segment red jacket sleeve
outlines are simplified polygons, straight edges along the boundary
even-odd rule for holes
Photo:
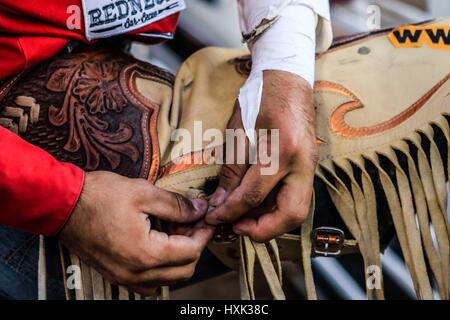
[[[72,40],[80,41],[88,43],[85,34],[84,20],[81,21],[80,29],[68,30],[67,21],[71,14],[68,8],[74,5],[81,8],[81,0],[0,0],[0,79],[18,73],[52,57]],[[157,34],[174,33],[179,14],[173,14],[161,20],[128,33],[141,40],[146,39],[150,42],[154,42],[154,39],[141,37],[140,34]]]
[[[78,200],[84,181],[84,172],[79,168],[73,165],[59,162],[46,152],[26,142],[16,135],[0,126],[0,223],[37,234],[49,235],[56,235],[65,224]]]
[[[29,144],[0,126],[0,223],[43,235],[55,235],[61,230],[76,204],[83,185],[84,172],[75,166],[57,161],[44,151]],[[67,20],[71,14],[68,8],[74,5],[81,8],[81,0],[0,0],[0,80],[30,68],[52,57],[73,40],[89,43],[85,36],[84,21],[81,21],[81,28],[73,30],[67,29]],[[173,14],[161,20],[130,32],[132,36],[154,42],[149,36],[157,34],[174,34],[179,14]]]

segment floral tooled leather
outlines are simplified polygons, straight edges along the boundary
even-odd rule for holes
[[[126,106],[126,100],[117,81],[118,74],[120,71],[120,65],[115,61],[96,61],[94,62],[88,61],[83,63],[80,72],[81,79],[77,79],[75,85],[73,92],[78,98],[80,102],[87,105],[88,111],[92,114],[100,113],[104,114],[108,111],[121,112]]]
[[[107,170],[131,177],[142,177],[154,181],[159,165],[158,144],[155,125],[158,114],[159,106],[140,96],[134,87],[134,78],[138,76],[172,86],[173,76],[154,66],[136,60],[122,53],[114,51],[94,48],[77,53],[63,54],[29,72],[20,79],[0,103],[0,113],[4,122],[10,124],[25,140],[48,151],[59,160],[73,163],[88,171]],[[30,109],[23,105],[17,105],[17,97],[26,97],[38,106],[39,117],[37,121],[31,122]]]

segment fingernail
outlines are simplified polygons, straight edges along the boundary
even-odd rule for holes
[[[208,207],[208,204],[206,200],[200,199],[193,199],[191,201],[194,207],[198,212],[205,213]]]
[[[217,206],[221,205],[224,201],[225,201],[227,192],[226,191],[223,187],[218,187],[213,195],[210,200],[210,205]]]

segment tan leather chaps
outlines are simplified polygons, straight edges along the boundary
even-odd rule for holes
[[[242,299],[255,299],[253,287],[255,264],[260,264],[274,298],[283,300],[281,260],[301,262],[305,272],[308,298],[316,298],[311,267],[311,257],[357,252],[363,256],[367,279],[374,267],[381,270],[380,253],[390,240],[395,231],[419,299],[433,299],[433,282],[441,298],[449,299],[449,241],[450,229],[447,214],[450,128],[450,61],[448,51],[431,49],[427,47],[397,49],[389,42],[386,31],[345,40],[318,57],[315,90],[315,104],[317,112],[317,141],[321,150],[314,186],[316,196],[308,220],[301,228],[265,244],[256,243],[245,237],[238,237],[222,228],[208,247],[224,264],[240,271]],[[172,152],[180,143],[171,138],[175,130],[182,128],[193,133],[195,121],[200,121],[204,130],[212,128],[224,131],[240,88],[249,73],[251,62],[245,50],[210,48],[197,52],[182,65],[176,77],[161,69],[110,49],[95,47],[82,47],[69,54],[61,54],[31,71],[8,80],[0,97],[0,123],[33,144],[46,150],[60,160],[74,163],[87,171],[108,170],[130,177],[146,179],[160,187],[191,197],[205,197],[214,191],[220,166],[208,161],[199,161],[189,164],[173,161]],[[113,286],[74,255],[61,248],[63,266],[74,264],[81,266],[82,288],[66,291],[69,299],[110,299]],[[181,157],[193,159],[204,156],[203,151],[215,146],[205,142],[186,151]],[[45,253],[41,245],[40,282],[40,296],[45,297]],[[382,286],[371,286],[368,280],[367,295],[371,299],[384,299]],[[119,298],[139,297],[119,287]],[[450,20],[431,23],[450,24]]]

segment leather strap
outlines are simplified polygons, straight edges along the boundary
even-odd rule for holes
[[[46,261],[45,238],[43,235],[39,236],[39,247],[38,270],[38,299],[41,300],[47,300],[47,282]]]
[[[93,300],[105,300],[105,290],[103,278],[94,268],[90,268],[91,274],[92,286],[93,296]]]
[[[58,245],[60,260],[62,271],[64,284],[64,288],[66,300],[71,300],[72,298],[68,287],[68,283],[67,280],[68,280],[67,276],[66,263],[66,259],[65,250],[60,242],[58,242]]]
[[[313,193],[309,214],[307,219],[302,226],[301,231],[301,251],[302,261],[305,278],[305,283],[307,296],[308,300],[317,300],[317,295],[315,287],[311,261],[312,248],[311,243],[311,237],[313,226],[315,206],[315,194]]]
[[[410,188],[406,175],[400,166],[396,161],[391,151],[386,153],[394,163],[398,186],[398,189],[403,191],[398,193],[398,197],[393,195],[397,195],[396,189],[389,177],[381,167],[379,168],[383,175],[382,182],[391,201],[390,206],[393,219],[405,259],[410,270],[411,275],[418,297],[422,299],[432,299],[432,292],[426,271],[420,238],[416,226]]]
[[[375,191],[362,165],[362,174],[361,176],[362,186],[359,185],[355,178],[355,173],[351,163],[348,161],[336,162],[342,170],[347,174],[350,179],[351,185],[351,193],[353,194],[356,214],[356,220],[360,227],[362,239],[366,245],[364,246],[365,250],[361,252],[364,261],[366,280],[369,275],[366,270],[369,270],[369,266],[377,266],[381,271],[380,250],[378,228],[378,223],[376,213],[376,208]],[[383,289],[372,289],[367,287],[367,294],[369,299],[384,299]],[[379,280],[382,284],[382,279]],[[382,274],[380,271],[380,277]]]
[[[271,292],[275,300],[285,300],[286,298],[284,293],[282,289],[281,280],[277,274],[274,267],[266,246],[265,244],[259,243],[252,241],[253,246],[265,277],[269,286]]]
[[[418,222],[425,250],[432,273],[435,278],[439,293],[444,299],[448,299],[448,284],[445,280],[445,270],[448,270],[448,237],[445,226],[445,220],[439,215],[435,209],[428,210],[427,202],[423,186],[420,177],[413,160],[409,153],[405,153],[408,163],[408,174],[410,179],[415,201],[415,205],[418,218]],[[440,250],[438,251],[434,246],[430,226],[429,214],[431,215],[434,226],[440,226],[435,228]],[[410,147],[405,143],[401,146],[407,150]]]
[[[254,283],[254,273],[255,261],[256,253],[251,241],[248,237],[242,237],[242,235],[239,239],[240,249],[240,258],[241,260],[239,272],[240,272],[240,277],[241,298],[244,300],[255,300]]]
[[[269,245],[274,256],[274,258],[276,266],[276,270],[278,277],[279,280],[281,284],[283,283],[282,266],[281,262],[281,258],[279,248],[276,239],[271,239],[273,240],[269,241]]]
[[[75,290],[75,299],[78,300],[84,300],[85,295],[84,292],[84,286],[83,284],[79,287],[75,287],[74,292]],[[74,254],[70,253],[70,260],[71,264],[79,267],[81,271],[81,262],[79,258]],[[65,272],[65,270],[62,271]]]
[[[170,298],[170,291],[168,286],[165,286],[161,287],[160,301],[161,300],[169,300]]]
[[[130,297],[129,292],[125,287],[121,286],[118,287],[119,292],[119,296],[118,299],[121,300],[129,300]]]

